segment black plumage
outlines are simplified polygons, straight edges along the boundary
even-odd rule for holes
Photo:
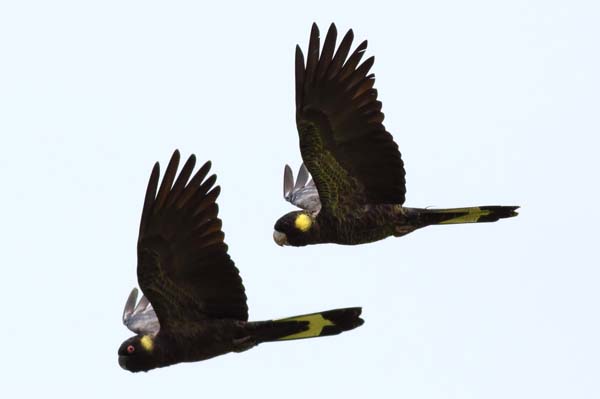
[[[140,312],[134,309],[137,293],[133,292],[127,302],[123,322],[139,334],[123,342],[118,351],[120,365],[131,372],[144,371],[177,363],[203,360],[233,351],[240,352],[264,342],[337,334],[361,325],[360,308],[341,309],[277,320],[249,322],[245,291],[238,271],[228,254],[216,201],[220,191],[215,175],[206,178],[210,170],[210,162],[205,163],[190,180],[195,164],[195,156],[191,155],[177,176],[180,153],[176,150],[168,165],[159,188],[159,163],[153,168],[146,192],[139,231],[137,276],[139,284],[150,305],[145,301]],[[143,313],[146,319],[133,320]]]
[[[374,87],[374,75],[369,72],[374,63],[374,56],[360,63],[367,46],[367,41],[361,42],[351,54],[353,30],[347,32],[336,49],[337,31],[333,23],[328,30],[321,53],[318,27],[313,23],[310,37],[306,61],[300,47],[296,47],[295,75],[296,105],[296,121],[302,158],[317,188],[303,195],[290,195],[285,198],[305,209],[285,215],[276,222],[274,237],[277,244],[299,246],[319,243],[360,244],[375,241],[391,236],[401,236],[428,225],[450,223],[487,222],[516,215],[516,206],[494,206],[446,209],[425,209],[404,207],[406,186],[404,165],[397,145],[383,124],[382,104]],[[319,203],[319,208],[302,205]]]

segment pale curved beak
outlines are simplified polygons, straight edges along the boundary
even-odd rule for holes
[[[282,246],[287,245],[288,243],[286,234],[275,230],[273,233],[273,238],[277,245]]]

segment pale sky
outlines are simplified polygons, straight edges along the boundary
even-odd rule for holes
[[[600,5],[592,1],[526,1],[330,2],[305,0],[297,3],[157,1],[7,1],[0,3],[0,151],[2,275],[0,293],[2,355],[0,397],[284,398],[589,398],[600,397],[600,272],[597,252],[599,219],[600,55],[598,49]],[[295,44],[306,50],[312,21],[324,31],[335,21],[340,35],[354,28],[356,43],[368,38],[386,125],[400,147],[407,170],[407,206],[522,205],[520,217],[492,224],[430,227],[407,236],[356,247],[321,245],[298,249],[277,247],[270,236],[276,219],[293,208],[280,196],[284,163],[296,169],[301,162],[294,119],[293,66]],[[131,334],[121,323],[122,308],[131,288],[136,285],[136,240],[144,191],[154,161],[165,165],[174,149],[212,162],[222,191],[219,201],[227,244],[245,283],[251,320],[264,320],[347,306],[363,306],[364,326],[335,337],[261,345],[250,351],[133,375],[118,367],[117,348]]]

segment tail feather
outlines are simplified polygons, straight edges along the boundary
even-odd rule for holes
[[[351,330],[363,324],[364,320],[359,317],[361,313],[362,309],[358,307],[352,308],[339,309],[291,317],[275,320],[251,323],[253,330],[253,335],[257,343],[308,338],[318,337],[339,334],[345,331]]]
[[[442,209],[418,209],[418,217],[419,221],[422,226],[441,224],[454,224],[471,223],[494,222],[504,218],[514,217],[518,215],[517,210],[520,206],[481,206],[477,207],[460,208]]]

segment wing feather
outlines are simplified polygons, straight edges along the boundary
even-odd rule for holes
[[[167,206],[171,206],[175,201],[179,197],[183,191],[192,173],[195,166],[196,161],[196,157],[192,154],[188,159],[184,165],[168,196],[167,201]]]
[[[157,315],[161,328],[174,329],[190,320],[215,319],[228,319],[247,320],[246,296],[238,270],[228,255],[216,202],[220,192],[220,186],[213,187],[216,181],[216,174],[205,179],[210,169],[210,162],[205,163],[188,182],[195,165],[195,156],[190,157],[176,179],[180,153],[176,150],[170,161],[157,193],[159,174],[158,163],[154,166],[144,201],[138,243],[138,283]]]
[[[154,212],[158,212],[162,208],[166,201],[169,194],[176,175],[178,166],[180,159],[180,155],[178,151],[175,151],[171,159],[170,160],[164,175],[156,198],[153,206]]]
[[[178,198],[173,199],[176,208],[181,208],[185,206],[185,205],[194,194],[210,170],[212,162],[208,161],[199,169],[181,193]]]
[[[304,165],[305,164],[301,164],[298,173],[295,185],[294,186],[294,190],[297,190],[305,186],[308,180],[309,175],[308,171]]]
[[[318,62],[317,75],[317,79],[322,79],[326,73],[332,61],[332,58],[334,54],[335,47],[337,35],[337,31],[334,24],[331,24],[330,28],[327,33],[323,47],[323,50]]]
[[[284,198],[288,199],[287,198],[288,196],[292,191],[294,187],[294,180],[293,173],[290,167],[286,163],[284,170],[284,175],[283,192]]]
[[[296,48],[296,115],[302,158],[314,180],[324,210],[340,216],[366,204],[386,203],[403,204],[405,197],[405,175],[403,163],[397,145],[382,123],[384,118],[374,85],[374,75],[369,73],[374,64],[374,56],[360,63],[367,47],[366,39],[350,54],[353,37],[352,30],[348,31],[335,52],[336,27],[332,24],[326,36],[322,53],[319,58],[319,30],[313,23],[306,62],[300,48]]]
[[[320,43],[319,32],[317,25],[313,24],[310,37],[308,50],[306,71],[305,78],[305,83],[312,84],[314,81],[316,69],[318,64]]]
[[[144,295],[136,305],[138,293],[137,288],[133,288],[126,302],[123,314],[123,322],[126,327],[137,334],[154,334],[158,333],[160,326],[157,316],[147,298]]]
[[[318,192],[313,180],[308,181],[310,177],[309,173],[305,165],[303,163],[299,169],[297,178],[295,184],[293,174],[291,168],[287,165],[285,165],[284,172],[284,199],[296,206],[314,213],[318,213],[321,209],[321,205]]]
[[[349,30],[343,38],[333,59],[327,75],[327,79],[331,79],[339,73],[342,67],[344,62],[350,51],[353,39],[353,31]]]

